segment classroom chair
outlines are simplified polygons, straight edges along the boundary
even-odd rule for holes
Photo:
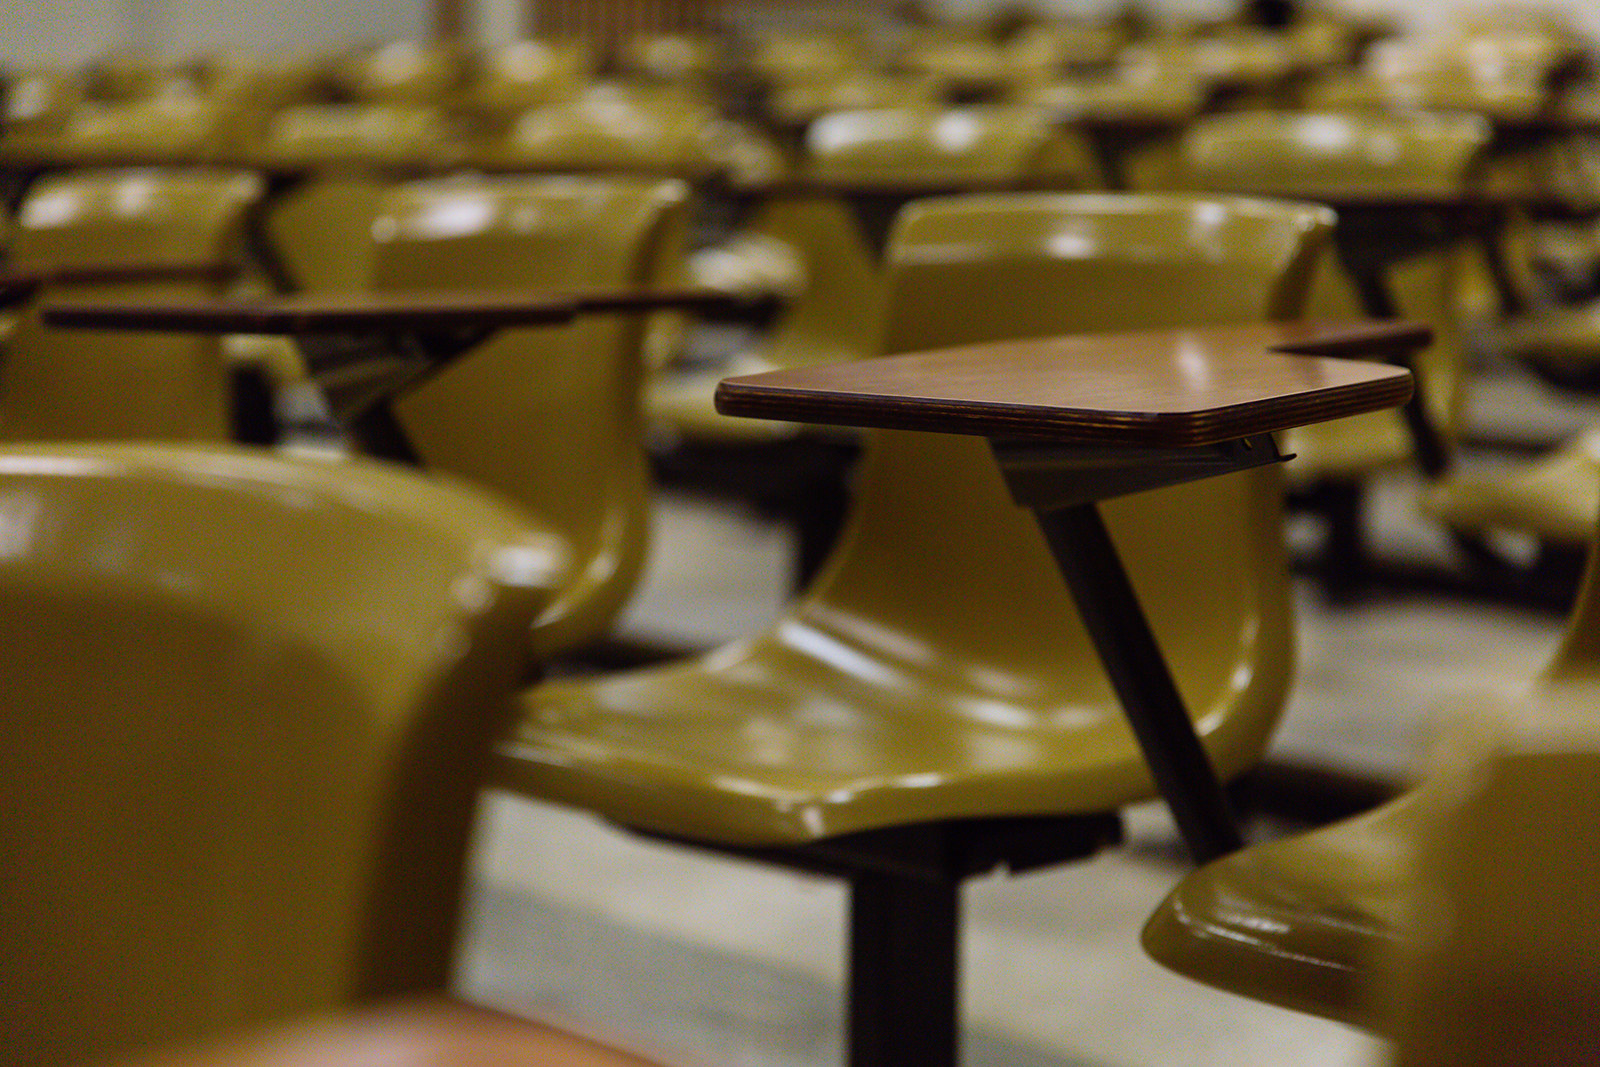
[[[46,330],[32,306],[21,309],[0,360],[0,440],[112,440],[116,439],[225,440],[231,433],[229,364],[215,338],[190,336]],[[17,215],[9,245],[10,265],[43,267],[101,263],[176,263],[220,268],[190,277],[110,284],[57,284],[45,288],[51,296],[219,296],[230,275],[226,268],[242,262],[246,216],[262,194],[262,182],[252,174],[177,170],[85,171],[48,175],[35,182]]]
[[[159,96],[126,101],[85,101],[74,108],[55,130],[0,139],[0,154],[8,163],[43,169],[90,166],[195,164],[216,161],[236,144],[244,115],[225,101],[195,96]]]
[[[333,87],[342,99],[360,103],[426,106],[443,104],[458,86],[463,76],[465,59],[459,42],[396,40],[373,48],[360,50],[332,64],[329,74]]]
[[[1330,199],[1354,216],[1368,205],[1468,198],[1490,134],[1482,117],[1465,115],[1262,111],[1218,116],[1196,122],[1180,140],[1180,166],[1184,187]],[[1328,591],[1340,597],[1363,582],[1367,564],[1361,513],[1363,481],[1378,469],[1414,460],[1414,444],[1399,413],[1385,411],[1299,429],[1284,436],[1283,448],[1297,457],[1286,469],[1287,477],[1328,520],[1329,532],[1322,566]],[[1481,254],[1463,237],[1459,246],[1413,250],[1386,270],[1387,294],[1402,316],[1430,324],[1435,343],[1412,358],[1420,401],[1435,432],[1447,447],[1458,436],[1465,395],[1467,359],[1453,291],[1470,257]],[[1306,313],[1312,318],[1351,318],[1365,315],[1364,299],[1334,256],[1327,256],[1319,270]],[[1357,218],[1342,220],[1349,236],[1345,249],[1383,244],[1393,226]]]
[[[1379,966],[1414,932],[1406,901],[1419,851],[1431,848],[1426,833],[1429,783],[1366,814],[1313,831],[1245,849],[1194,872],[1178,885],[1148,922],[1142,938],[1147,952],[1162,964],[1188,977],[1247,997],[1370,1029],[1378,1025],[1380,1007],[1366,995]],[[1492,714],[1553,740],[1593,733],[1594,696],[1600,689],[1600,584],[1591,565],[1561,645],[1548,667],[1522,694],[1491,696],[1474,714]],[[1545,856],[1554,871],[1566,870],[1562,857]]]
[[[285,290],[351,291],[366,287],[371,279],[371,227],[384,191],[400,180],[447,166],[457,155],[445,115],[434,107],[412,105],[310,104],[286,108],[274,115],[250,158],[259,165],[284,176],[284,185],[263,209],[257,253],[269,267],[276,287]]]
[[[452,481],[362,460],[295,461],[237,447],[114,443],[0,447],[0,716],[11,761],[0,825],[7,874],[0,891],[0,1055],[9,1065],[53,1065],[255,1025],[373,997],[443,990],[448,977],[467,838],[489,740],[507,725],[511,693],[530,669],[525,631],[565,575],[565,546],[523,512]]]
[[[497,127],[503,126],[517,115],[532,108],[560,103],[574,97],[594,76],[595,58],[590,44],[580,39],[525,39],[508,43],[489,51],[480,57],[460,91],[459,106]]]
[[[641,316],[589,315],[568,326],[504,330],[396,400],[395,411],[408,443],[421,465],[455,474],[503,494],[539,516],[568,540],[575,561],[567,579],[531,631],[540,656],[587,646],[604,635],[637,581],[644,554],[650,504],[639,408],[646,320]],[[459,178],[404,184],[387,193],[373,227],[373,289],[603,289],[647,285],[673,277],[683,253],[689,192],[681,182],[636,178]]]
[[[671,89],[646,91],[610,83],[591,87],[572,99],[527,111],[512,121],[503,135],[490,138],[475,148],[472,159],[477,165],[494,170],[599,171],[634,171],[699,178],[724,175],[740,181],[770,181],[786,168],[777,147],[750,126],[720,117],[704,100]]]
[[[1553,718],[1536,708],[1507,722],[1484,724],[1430,792],[1428,810],[1419,814],[1404,910],[1407,931],[1381,992],[1386,1034],[1396,1043],[1396,1067],[1575,1067],[1600,1060],[1600,1038],[1593,1027],[1592,1006],[1600,989],[1600,927],[1593,904],[1596,871],[1600,869],[1600,837],[1591,830],[1589,816],[1600,802],[1600,737],[1592,701],[1574,701]]]
[[[767,631],[689,662],[537,687],[526,693],[521,721],[497,755],[494,782],[517,794],[576,807],[648,836],[848,877],[852,895],[852,1063],[954,1062],[957,898],[963,877],[1006,865],[1021,869],[1090,854],[1118,836],[1117,809],[1152,792],[1148,775],[1038,529],[1013,505],[981,440],[906,433],[872,436],[843,539],[808,590]],[[1314,206],[1210,198],[1019,195],[934,199],[908,206],[890,239],[887,352],[1068,332],[1284,317],[1297,310],[1315,247],[1327,237],[1331,214]],[[1107,517],[1219,772],[1232,777],[1257,759],[1282,705],[1291,660],[1290,609],[1275,470],[1259,470],[1114,502]],[[1183,530],[1183,553],[1172,552],[1172,531]]]
[[[810,124],[801,169],[802,179],[886,187],[891,195],[854,204],[852,190],[785,193],[758,199],[744,229],[792,248],[803,282],[756,345],[735,355],[731,366],[744,372],[857,358],[872,351],[881,336],[883,271],[867,232],[887,225],[898,182],[912,188],[1013,183],[1075,188],[1098,185],[1099,171],[1086,144],[1075,131],[1058,130],[1040,113],[1004,106],[953,110],[909,108],[831,113]],[[717,378],[733,370],[722,367],[667,368],[652,380],[646,399],[647,416],[665,446],[656,449],[656,468],[663,480],[754,502],[760,510],[786,518],[797,531],[796,585],[807,583],[835,540],[848,500],[847,471],[857,452],[852,434],[828,434],[780,424],[752,427],[715,413],[711,398]]]

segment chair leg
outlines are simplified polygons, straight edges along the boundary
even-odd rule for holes
[[[863,872],[852,876],[848,1007],[849,1067],[955,1067],[958,1054],[958,977],[959,881],[895,873]]]
[[[1368,577],[1364,516],[1364,496],[1361,485],[1355,482],[1329,481],[1318,488],[1317,499],[1327,527],[1321,564],[1321,581],[1325,597],[1333,604],[1348,604],[1359,598]]]

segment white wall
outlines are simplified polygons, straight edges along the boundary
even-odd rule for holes
[[[264,58],[293,58],[361,42],[427,35],[431,22],[432,0],[0,0],[6,11],[0,22],[0,64],[19,67],[78,63],[104,52],[127,49],[175,57],[220,51]]]
[[[170,55],[223,52],[269,58],[281,56],[290,58],[364,42],[426,36],[430,30],[432,4],[427,0],[262,0],[146,0],[165,9],[165,25],[161,27],[162,53]]]
[[[5,14],[0,23],[0,62],[23,67],[62,64],[76,64],[119,45],[126,37],[126,14],[122,0],[5,0]]]

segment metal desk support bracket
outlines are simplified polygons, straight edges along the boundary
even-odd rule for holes
[[[1271,464],[1285,459],[1269,434],[1205,447],[1117,450],[996,441],[990,444],[1016,503],[1033,511],[1122,705],[1162,796],[1166,799],[1193,859],[1200,864],[1238,849],[1243,844],[1221,784],[1207,756],[1096,505],[1098,500]]]
[[[393,402],[400,394],[422,384],[497,332],[492,328],[471,328],[462,330],[421,335],[408,332],[377,334],[322,333],[299,335],[295,339],[318,386],[322,389],[336,417],[350,428],[351,434],[369,454],[413,465],[421,462],[393,411]]]

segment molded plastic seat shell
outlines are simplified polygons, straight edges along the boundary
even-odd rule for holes
[[[0,359],[0,440],[225,439],[228,431],[226,364],[216,339],[202,336],[46,330],[32,308],[21,315]],[[247,212],[263,192],[256,175],[217,172],[148,170],[83,172],[47,176],[36,181],[20,209],[10,244],[10,261],[22,267],[107,262],[238,262]],[[172,281],[103,285],[52,286],[54,296],[217,296],[216,281]]]
[[[334,65],[330,73],[335,86],[347,98],[361,103],[424,105],[443,103],[459,83],[463,72],[463,56],[458,45],[452,42],[426,42],[398,40],[350,56]]]
[[[527,39],[502,45],[481,57],[460,93],[461,104],[476,113],[504,120],[530,108],[552,104],[573,97],[592,76],[595,60],[591,47],[581,40],[553,40]]]
[[[984,106],[949,109],[898,108],[831,113],[816,120],[807,131],[805,172],[818,178],[928,181],[1036,181],[1071,188],[1092,188],[1101,184],[1098,166],[1086,142],[1074,130],[1058,128],[1036,109]]]
[[[1471,190],[1491,129],[1479,116],[1422,114],[1257,112],[1208,118],[1192,126],[1181,142],[1181,167],[1186,187],[1313,197],[1393,199],[1463,196]],[[1457,310],[1450,296],[1465,262],[1460,251],[1448,249],[1404,261],[1388,270],[1388,283],[1402,315],[1433,326],[1435,342],[1413,359],[1419,389],[1435,425],[1447,440],[1454,436],[1461,416],[1465,362]],[[1398,412],[1380,412],[1293,431],[1284,436],[1283,449],[1298,456],[1287,471],[1292,479],[1351,478],[1410,459],[1411,442]],[[1314,283],[1307,314],[1316,318],[1358,318],[1365,314],[1348,279],[1329,256]]]
[[[568,540],[575,560],[569,579],[535,626],[533,638],[540,654],[576,647],[602,635],[631,591],[642,563],[648,521],[647,470],[643,449],[639,401],[645,321],[636,316],[584,315],[571,326],[504,330],[397,401],[395,411],[424,464],[491,487],[537,514]],[[462,178],[405,184],[388,194],[374,226],[374,288],[425,289],[447,278],[452,287],[555,289],[613,288],[659,283],[678,268],[687,224],[687,189],[681,182],[617,178]]]
[[[546,684],[527,693],[523,720],[497,761],[496,780],[513,791],[587,809],[630,826],[724,844],[792,844],[869,828],[973,816],[1109,811],[1152,792],[1149,777],[1038,529],[1012,502],[981,439],[885,432],[872,437],[843,540],[809,591],[768,631],[690,662],[584,681]],[[1318,207],[1202,198],[1038,195],[926,200],[906,208],[891,240],[888,352],[1124,326],[1232,321],[1292,312],[1314,249],[1328,235],[1332,215]],[[1290,665],[1289,609],[1276,471],[1267,469],[1108,503],[1108,520],[1218,769],[1232,776],[1258,757],[1282,704]],[[1184,551],[1173,553],[1170,534],[1184,530]]]
[[[384,994],[441,989],[448,976],[467,833],[488,740],[504,726],[510,694],[528,669],[526,627],[563,576],[565,546],[515,508],[446,480],[367,461],[304,462],[244,448],[114,444],[10,446],[0,452],[0,718],[10,760],[0,830],[7,875],[0,887],[0,1060],[21,1066],[79,1062],[158,1042],[174,1042]]]
[[[55,165],[103,165],[201,163],[219,158],[237,139],[238,108],[225,101],[195,96],[162,96],[123,102],[90,101],[77,104],[57,129],[6,137],[0,141],[4,158],[22,161],[44,159]]]
[[[1419,500],[1423,510],[1457,529],[1479,531],[1495,529],[1526,532],[1556,544],[1582,546],[1592,543],[1600,510],[1600,429],[1589,430],[1536,461],[1504,471],[1479,473],[1457,471],[1428,487]]]
[[[1417,936],[1408,902],[1426,799],[1434,784],[1426,781],[1421,788],[1367,814],[1305,834],[1247,848],[1200,869],[1183,880],[1151,917],[1142,936],[1146,950],[1157,961],[1196,980],[1263,1001],[1368,1028],[1377,1026],[1382,1005],[1368,996],[1382,968],[1398,946]],[[1494,697],[1472,714],[1528,723],[1558,739],[1579,724],[1592,723],[1600,689],[1600,583],[1592,565],[1562,644],[1549,666],[1524,694]]]
[[[372,280],[371,230],[383,193],[399,179],[381,169],[394,165],[431,169],[454,157],[458,149],[450,141],[444,115],[434,107],[414,105],[312,104],[283,109],[271,119],[254,156],[263,165],[306,169],[309,179],[274,198],[263,225],[278,260],[295,288],[322,291],[352,291],[367,287]]]

